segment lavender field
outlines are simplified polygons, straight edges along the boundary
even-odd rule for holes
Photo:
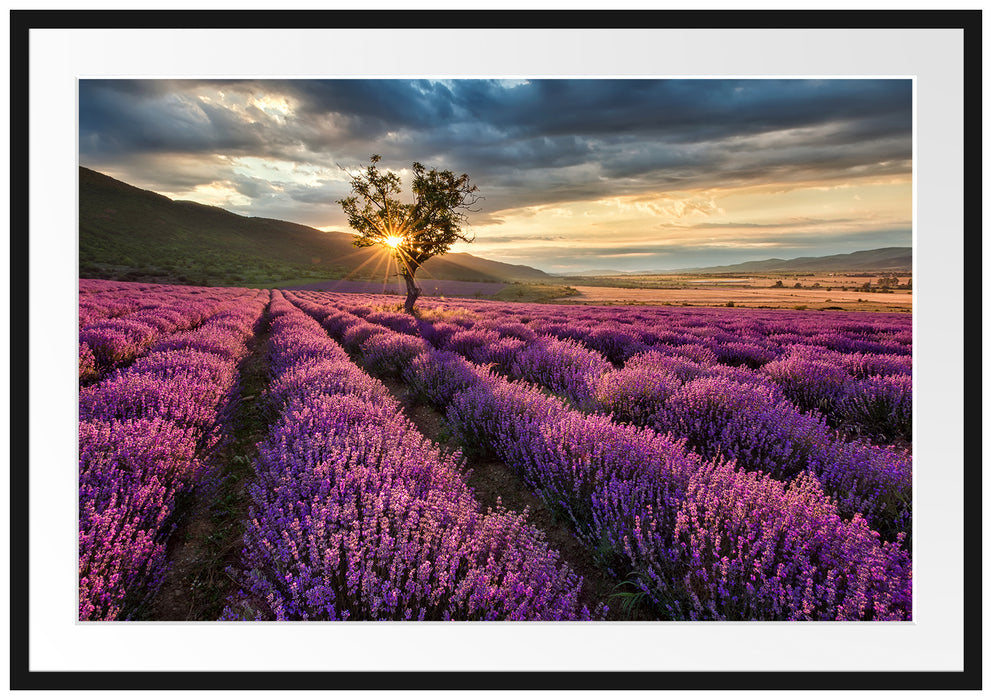
[[[912,320],[909,315],[718,308],[564,306],[424,298],[413,318],[395,296],[303,290],[260,290],[81,280],[79,316],[79,619],[368,620],[907,620],[912,618]],[[170,589],[178,607],[193,607],[177,592],[210,588],[216,599],[209,615],[178,618],[160,603]],[[213,551],[212,576],[186,580],[178,572]],[[473,485],[489,469],[512,475],[492,482],[498,502]]]
[[[452,280],[425,279],[419,282],[424,296],[431,297],[437,296],[470,297],[495,294],[508,286],[505,282],[471,282]],[[356,280],[331,280],[323,282],[315,282],[285,287],[285,289],[298,290],[324,291],[342,293],[391,294],[397,295],[406,293],[401,282],[376,282]]]

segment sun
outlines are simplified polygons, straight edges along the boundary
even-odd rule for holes
[[[387,246],[392,248],[396,248],[403,242],[403,238],[400,236],[390,235],[385,238],[384,242]]]

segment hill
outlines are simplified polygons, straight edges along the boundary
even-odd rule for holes
[[[299,224],[266,218],[245,217],[220,208],[173,199],[128,184],[87,168],[79,167],[79,259],[81,276],[105,278],[210,285],[272,284],[293,281],[337,279],[382,280],[386,268],[380,250],[354,248],[351,234],[337,231],[327,232]],[[476,282],[539,282],[554,279],[539,269],[482,259],[467,253],[451,253],[427,261],[422,274],[428,278]]]
[[[836,255],[782,259],[775,258],[757,261],[751,261],[730,265],[700,268],[682,269],[670,272],[701,273],[751,273],[774,272],[868,272],[907,271],[912,269],[912,247],[888,247]]]

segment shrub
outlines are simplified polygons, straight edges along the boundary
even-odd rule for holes
[[[904,374],[892,374],[883,376],[872,376],[857,383],[840,410],[844,419],[850,428],[862,434],[882,442],[891,442],[897,439],[912,440],[912,377]]]
[[[86,342],[79,342],[79,353],[78,376],[81,382],[89,381],[98,377],[99,375],[94,354]]]
[[[470,363],[458,354],[448,351],[429,351],[416,356],[403,371],[403,379],[408,389],[417,400],[424,402],[436,409],[443,409],[456,393],[476,384],[480,381],[479,376]]]
[[[843,368],[827,361],[816,359],[806,354],[795,353],[785,358],[767,363],[761,371],[776,383],[790,400],[803,411],[816,410],[835,420],[840,406],[846,398],[850,383],[850,377]]]
[[[429,346],[425,341],[418,337],[414,337],[397,333],[385,333],[373,335],[361,345],[360,352],[363,364],[372,374],[398,377],[413,358],[425,352]]]
[[[675,375],[662,369],[643,364],[608,372],[600,376],[595,386],[594,398],[598,408],[612,414],[615,420],[641,425],[645,425],[651,416],[657,412],[671,395],[681,387],[681,383]]]
[[[592,388],[600,376],[612,369],[612,365],[599,354],[576,341],[545,337],[541,341],[530,344],[515,355],[510,372],[512,376],[545,386],[553,392],[566,397],[582,406],[587,405],[592,395]]]
[[[340,340],[341,344],[347,352],[354,354],[358,354],[362,345],[373,335],[386,334],[391,332],[384,327],[369,323],[363,319],[354,323],[345,330]]]
[[[883,543],[859,515],[843,521],[814,478],[804,473],[788,486],[766,476],[741,472],[730,465],[717,463],[701,467],[690,479],[685,499],[678,511],[671,545],[667,533],[656,525],[653,512],[646,513],[630,544],[632,555],[645,559],[646,581],[656,582],[643,588],[658,603],[668,608],[675,619],[736,620],[901,620],[911,619],[911,560],[897,542]],[[671,552],[671,559],[657,555]]]

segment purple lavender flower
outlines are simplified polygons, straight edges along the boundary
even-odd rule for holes
[[[843,419],[857,431],[874,439],[889,442],[899,439],[908,441],[912,439],[912,377],[905,374],[890,374],[879,376],[870,376],[853,384],[841,409]]]
[[[173,519],[177,494],[190,489],[202,474],[197,450],[207,448],[214,439],[218,414],[228,399],[236,381],[236,358],[240,356],[255,319],[260,316],[268,293],[224,289],[210,305],[217,315],[241,305],[244,309],[224,318],[225,329],[203,325],[196,330],[169,335],[158,342],[159,346],[127,367],[119,368],[103,380],[80,390],[80,485],[79,562],[80,619],[117,619],[130,617],[156,592],[166,572],[165,543],[175,523]],[[181,308],[172,313],[164,306],[155,309],[164,323],[151,326],[139,345],[147,345],[180,315],[184,321],[202,321],[200,311]],[[242,348],[217,355],[194,349],[198,337],[214,338],[221,330],[226,337],[239,337]],[[190,342],[175,342],[179,337]]]
[[[342,377],[362,371],[331,349],[323,359],[315,354],[288,365],[275,350],[273,364],[282,367],[269,393],[282,401],[283,413],[260,448],[256,482],[251,486],[252,507],[238,576],[243,587],[230,599],[223,619],[508,619],[551,620],[590,617],[576,602],[582,580],[564,566],[523,516],[500,510],[483,513],[460,475],[459,455],[447,455],[417,433],[394,402],[314,390],[314,384],[295,379],[298,372]],[[273,347],[288,350],[281,333],[300,333],[308,325],[284,305],[281,293],[274,295],[273,307],[280,315],[273,325]],[[370,338],[365,350],[374,352],[403,337],[390,333]],[[333,392],[348,391],[347,383],[335,381]]]

